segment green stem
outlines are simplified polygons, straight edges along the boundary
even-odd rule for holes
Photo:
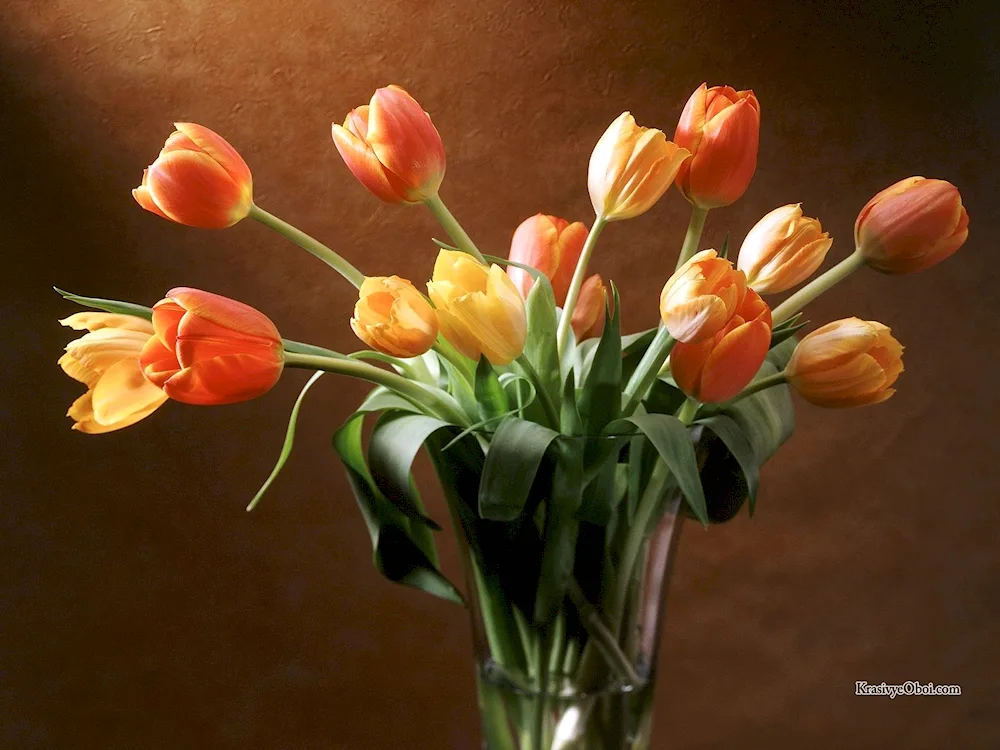
[[[608,665],[629,685],[639,684],[640,679],[628,657],[620,648],[616,637],[595,607],[591,604],[575,579],[572,579],[567,593],[579,613],[581,621],[591,638],[595,646],[601,653]]]
[[[852,254],[805,286],[787,299],[774,309],[772,315],[773,325],[778,325],[791,317],[809,303],[854,272],[864,264],[864,258],[858,249]]]
[[[334,251],[314,238],[288,223],[259,207],[252,204],[249,214],[250,217],[274,230],[324,262],[338,272],[358,289],[366,278],[360,271],[344,258]]]
[[[517,357],[516,361],[525,371],[532,383],[544,409],[551,428],[558,431],[560,424],[560,416],[548,392],[545,388],[537,372],[526,356],[523,353]]]
[[[698,245],[702,234],[709,209],[693,205],[688,228],[682,246],[677,263],[675,268],[679,268],[697,252]]]
[[[347,375],[385,386],[397,392],[419,407],[428,411],[446,421],[468,427],[468,421],[464,414],[432,389],[424,387],[399,375],[361,361],[290,352],[285,351],[285,366],[316,370]]]
[[[438,195],[426,199],[425,204],[455,243],[459,249],[473,256],[483,264],[487,262],[472,240]]]
[[[577,263],[566,298],[557,332],[557,348],[561,357],[571,326],[572,315],[575,309],[586,273],[588,264],[597,242],[598,238],[607,222],[603,216],[597,216],[589,232]]]
[[[335,358],[346,358],[346,355],[325,348],[288,339],[282,339],[283,348],[288,352],[303,354],[310,354]]]
[[[531,750],[544,750],[543,740],[549,687],[548,652],[551,640],[547,627],[542,629],[537,640],[537,659],[539,666],[538,691],[533,707],[534,711],[532,727],[532,739]]]
[[[760,379],[752,383],[726,404],[727,407],[745,398],[765,389],[784,384],[787,382],[787,375],[783,371]]]
[[[433,348],[435,352],[454,366],[465,378],[470,383],[474,382],[475,372],[475,363],[471,360],[458,352],[443,335],[439,334],[436,342]]]
[[[631,416],[658,376],[659,371],[676,342],[665,327],[660,327],[629,380],[623,392],[628,399],[622,413],[622,418]]]
[[[678,419],[686,425],[690,425],[694,420],[701,405],[696,399],[688,398],[681,407],[678,413]]]

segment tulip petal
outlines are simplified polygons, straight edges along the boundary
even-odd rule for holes
[[[152,336],[154,330],[151,322],[138,316],[92,311],[83,311],[69,316],[59,321],[60,324],[69,327],[74,330],[87,330],[92,332],[100,329],[107,328],[142,332]]]
[[[854,317],[830,323],[817,329],[804,338],[795,349],[785,370],[791,375],[808,375],[826,369],[840,366],[862,353],[867,352],[878,339],[878,331],[868,322]]]
[[[393,175],[391,179],[367,142],[363,140],[342,126],[333,123],[332,130],[333,140],[343,160],[354,176],[371,192],[384,201],[393,203],[408,202],[405,198],[405,186],[400,185],[398,179]]]
[[[759,133],[759,114],[748,99],[744,99],[721,112],[706,124],[702,141],[691,162],[689,191],[697,198],[698,205],[707,208],[721,207],[733,203],[745,192],[756,169]]]
[[[282,363],[271,359],[263,359],[245,354],[231,354],[200,361],[179,371],[167,380],[162,387],[169,397],[180,402],[195,405],[221,405],[241,402],[258,397],[272,388],[279,378],[283,368]]]
[[[228,326],[223,326],[189,312],[182,318],[178,328],[175,349],[177,360],[182,368],[192,366],[200,360],[205,360],[228,355],[245,354],[263,359],[279,360],[283,357],[280,341],[270,338],[259,337],[239,332]]]
[[[756,320],[738,326],[723,336],[718,344],[714,346],[702,370],[698,399],[708,403],[719,403],[735,397],[751,382],[763,363],[769,350],[771,333],[770,326],[762,320]]]
[[[173,349],[165,346],[159,338],[151,337],[142,350],[139,359],[144,376],[155,385],[162,388],[165,382],[178,372],[180,367]]]
[[[137,414],[146,415],[166,401],[168,396],[159,388],[144,377],[138,359],[122,359],[106,371],[98,381],[92,392],[92,402],[94,420],[101,425],[114,425],[119,424]]]
[[[156,204],[148,188],[144,185],[132,190],[132,194],[137,203],[144,209],[165,219],[172,220],[169,216],[162,211]]]
[[[230,174],[211,157],[204,153],[184,150],[170,152],[160,156],[150,168],[146,187],[152,200],[165,216],[180,223],[200,228],[223,228],[233,225],[248,213],[251,202],[250,195],[244,186],[234,181]]]
[[[209,128],[193,123],[174,123],[174,127],[184,135],[200,149],[213,158],[225,170],[238,185],[245,185],[247,190],[252,190],[252,177],[249,167],[238,151],[221,136]]]
[[[238,301],[202,290],[186,287],[177,287],[167,292],[167,297],[188,313],[184,317],[184,326],[196,326],[195,319],[207,321],[235,333],[279,343],[282,337],[271,320],[257,309]],[[188,331],[197,330],[188,327]],[[154,326],[156,322],[154,309]]]

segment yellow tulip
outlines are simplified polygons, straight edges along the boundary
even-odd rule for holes
[[[816,271],[823,262],[833,242],[828,233],[823,232],[819,220],[803,216],[800,204],[789,204],[773,210],[758,221],[745,238],[739,252],[737,267],[746,273],[748,286],[760,294],[775,294],[789,289],[804,281]]]
[[[359,289],[359,298],[350,322],[353,330],[360,339],[373,348],[390,355],[400,357],[413,357],[421,355],[433,346],[437,336],[439,324],[436,312],[410,281],[396,276],[366,278]]]
[[[632,218],[648,211],[672,184],[685,160],[691,156],[691,152],[666,139],[662,131],[637,125],[630,112],[623,112],[608,128],[595,147],[590,160],[588,176],[588,188],[597,217],[610,221]]]
[[[149,415],[168,399],[167,394],[144,377],[139,359],[142,349],[154,334],[153,324],[139,317],[99,312],[80,312],[59,322],[75,330],[88,330],[87,334],[68,344],[58,363],[66,374],[87,386],[87,392],[72,404],[67,414],[74,422],[73,429],[89,434],[99,434],[127,427]]]
[[[903,370],[902,359],[903,346],[890,334],[890,329],[879,322],[849,318],[830,323],[805,336],[798,344],[784,371],[788,381],[807,401],[820,406],[833,407],[848,407],[878,403],[891,397],[895,391],[891,387]]]
[[[493,365],[508,364],[520,355],[524,347],[527,331],[524,301],[506,272],[495,264],[488,267],[466,253],[441,250],[435,263],[432,280],[427,286],[430,298],[436,307],[442,334],[460,353],[476,361],[484,354]]]

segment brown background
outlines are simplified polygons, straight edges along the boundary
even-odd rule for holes
[[[0,7],[0,200],[4,233],[0,594],[0,745],[4,748],[474,748],[479,738],[466,619],[461,609],[382,581],[371,567],[369,542],[328,439],[366,388],[330,378],[311,393],[290,467],[255,514],[242,512],[279,451],[287,413],[306,375],[291,371],[267,398],[216,410],[170,404],[135,428],[99,438],[71,433],[63,412],[80,391],[54,364],[70,333],[55,322],[75,310],[48,287],[153,303],[172,285],[194,285],[238,298],[267,311],[285,335],[347,351],[357,346],[347,325],[353,290],[312,258],[250,221],[221,233],[174,226],[140,210],[128,195],[177,119],[201,122],[226,135],[253,167],[259,204],[326,240],[368,271],[426,279],[435,253],[426,238],[439,232],[426,211],[382,205],[352,180],[329,139],[329,125],[390,81],[408,87],[432,114],[448,146],[449,167],[442,194],[482,246],[503,255],[515,224],[539,210],[590,222],[585,176],[589,150],[622,109],[671,133],[686,96],[703,80],[754,88],[763,111],[759,171],[744,200],[710,215],[705,244],[717,245],[728,230],[737,243],[764,211],[797,200],[837,238],[830,261],[849,252],[854,215],[872,193],[911,173],[946,178],[960,186],[971,218],[971,239],[959,256],[925,274],[898,279],[862,271],[809,310],[817,323],[852,314],[885,321],[909,348],[898,395],[883,407],[830,412],[800,404],[798,433],[766,468],[758,516],[706,531],[691,524],[681,545],[664,639],[654,748],[994,748],[1000,746],[1000,584],[996,364],[1000,52],[994,14],[963,3],[828,3],[409,1],[15,0]],[[654,323],[656,296],[683,237],[688,207],[673,190],[649,214],[606,231],[594,266],[622,287],[629,331]],[[962,685],[962,697],[856,698],[853,683],[909,680]],[[447,570],[456,573],[454,548],[445,544]]]

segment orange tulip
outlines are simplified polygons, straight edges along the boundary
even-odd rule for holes
[[[665,284],[660,296],[660,310],[662,321],[672,337],[680,342],[693,343],[710,338],[723,329],[740,308],[746,295],[746,281],[743,272],[735,269],[729,260],[718,257],[716,251],[711,249],[697,253],[676,271]]]
[[[819,220],[803,216],[800,204],[790,204],[775,209],[764,216],[748,233],[739,252],[737,267],[746,274],[748,286],[761,294],[773,294],[782,292],[804,281],[816,271],[822,263],[833,242],[828,233],[823,232]]]
[[[878,322],[849,318],[830,323],[805,336],[798,344],[785,369],[786,380],[808,401],[819,406],[834,407],[847,407],[878,403],[891,397],[895,391],[891,387],[903,370],[902,359],[903,348],[891,334],[889,328]]]
[[[397,277],[367,277],[359,289],[359,298],[350,322],[353,330],[361,340],[378,351],[397,357],[413,357],[421,355],[433,346],[437,336],[439,326],[436,312],[410,281]]]
[[[167,395],[159,388],[144,378],[139,361],[140,352],[154,334],[153,324],[139,317],[99,312],[80,312],[60,321],[62,325],[89,332],[69,343],[58,363],[67,375],[87,386],[88,391],[72,404],[67,414],[75,422],[72,429],[88,434],[100,434],[127,427],[148,416],[167,400]]]
[[[608,221],[633,218],[649,210],[670,186],[685,160],[690,156],[690,152],[667,140],[660,130],[639,126],[629,112],[623,112],[607,129],[592,152],[588,174],[588,187],[594,209],[598,217]]]
[[[600,275],[596,274],[586,279],[582,285],[577,304],[572,314],[571,325],[577,342],[590,338],[600,337],[603,332],[605,323],[607,300],[607,292]]]
[[[544,274],[551,283],[557,305],[563,306],[578,261],[588,234],[587,226],[580,222],[570,223],[566,220],[555,216],[537,214],[522,222],[514,232],[509,253],[509,260],[532,266]],[[534,281],[528,272],[513,266],[508,266],[507,273],[523,297],[527,298]]]
[[[252,177],[248,166],[236,150],[223,138],[208,128],[192,123],[175,123],[176,130],[167,140],[157,159],[143,173],[141,185],[131,192],[141,207],[166,219],[198,228],[223,228],[231,226],[247,216],[252,206]]]
[[[376,196],[388,202],[401,203],[420,203],[436,195],[444,176],[446,163],[443,143],[429,116],[407,92],[398,86],[390,85],[375,92],[369,104],[358,107],[348,114],[343,125],[332,125],[333,140],[345,163],[358,180]]]
[[[670,354],[671,372],[678,386],[692,398],[705,403],[719,403],[735,397],[750,383],[762,365],[770,347],[772,318],[769,307],[754,290],[749,289],[740,308],[723,329],[710,338],[696,343],[676,343]]]
[[[942,261],[958,250],[968,237],[968,216],[957,188],[947,181],[916,176],[902,180],[875,195],[860,212],[855,225],[855,242],[867,264],[878,271],[891,274],[903,274],[926,269]]]
[[[168,292],[167,297],[154,305],[152,321],[155,334],[142,349],[140,360],[146,378],[159,387],[171,398],[184,403],[199,405],[219,405],[240,402],[260,396],[275,385],[283,369],[284,353],[280,335],[272,322],[256,309],[226,297],[187,287],[179,287]]]
[[[758,149],[760,118],[759,102],[751,90],[737,91],[727,85],[708,88],[704,82],[691,96],[682,113],[674,135],[674,140],[678,146],[688,149],[694,156],[681,167],[676,182],[683,195],[693,204],[702,208],[714,208],[731,204],[744,194],[755,171]]]

